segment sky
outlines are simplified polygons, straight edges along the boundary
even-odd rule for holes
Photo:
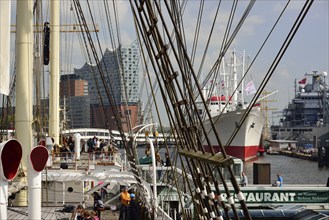
[[[304,74],[316,70],[320,72],[329,72],[329,0],[316,0],[308,13],[280,63],[276,69],[266,88],[270,92],[278,91],[268,99],[274,102],[269,103],[269,107],[276,111],[282,110],[294,96],[294,79],[298,81],[304,78]],[[247,56],[253,59],[287,1],[257,0],[238,34],[229,49],[234,48],[239,51],[245,50]],[[129,45],[136,39],[136,35],[129,2],[125,0],[116,1],[116,9],[119,29],[115,27],[115,20],[113,14],[114,5],[110,4],[110,11],[112,12],[110,33],[106,22],[106,18],[103,1],[94,0],[92,6],[96,22],[99,26],[99,36],[103,49],[112,47],[109,35],[113,33],[117,37],[117,30],[120,31],[120,40],[122,44]],[[251,77],[257,87],[262,78],[269,68],[284,39],[287,35],[304,3],[302,0],[293,0],[290,4],[274,32],[250,71]],[[81,68],[86,61],[86,57],[81,40],[77,34],[61,34],[61,71],[68,73],[73,72],[73,68]],[[215,36],[217,37],[207,55],[205,71],[211,68],[218,55],[218,49],[220,45],[223,31],[227,22],[231,1],[222,1],[218,23],[215,28]],[[183,16],[186,38],[189,46],[193,42],[194,30],[200,1],[192,0],[187,3]],[[199,44],[201,49],[205,45],[218,1],[214,0],[206,0]],[[61,24],[75,24],[74,13],[70,9],[71,1],[61,0]],[[239,1],[234,26],[249,1]],[[12,23],[15,22],[16,1],[12,2]],[[49,21],[49,8],[43,11],[44,21]],[[277,118],[270,118],[273,114],[269,113],[270,121],[277,122]],[[80,1],[85,11],[87,1]],[[44,1],[44,8],[48,7],[49,1]],[[200,60],[201,56],[197,56],[196,63]],[[12,46],[12,53],[15,53]]]

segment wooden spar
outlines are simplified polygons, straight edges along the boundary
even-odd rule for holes
[[[60,34],[59,30],[60,20],[59,14],[60,8],[59,1],[51,1],[51,8],[50,31],[51,35],[50,40],[50,84],[49,107],[49,136],[53,138],[55,143],[59,144],[59,84],[60,79],[59,60]]]

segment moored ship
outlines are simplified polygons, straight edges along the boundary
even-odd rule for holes
[[[265,119],[259,104],[255,104],[248,113],[248,106],[251,104],[245,100],[247,96],[255,93],[255,88],[252,81],[251,81],[244,86],[238,86],[238,79],[244,75],[244,51],[241,56],[241,64],[238,63],[237,52],[233,51],[232,59],[232,63],[225,65],[232,67],[230,73],[225,73],[221,74],[221,83],[219,83],[219,89],[220,96],[218,96],[213,92],[211,97],[207,99],[209,109],[211,117],[221,141],[221,145],[225,146],[226,153],[231,156],[239,158],[245,161],[253,158],[257,156],[258,152],[262,149],[261,140]],[[207,117],[204,122],[205,128],[208,131],[210,142],[215,152],[219,152],[220,148],[219,144],[216,140],[215,134],[211,128],[210,120]],[[228,142],[237,127],[238,131],[230,143]],[[208,152],[210,148],[205,140],[203,144]],[[246,113],[246,117],[240,127],[239,123]],[[238,91],[234,93],[234,89],[238,87]],[[241,70],[241,74],[237,74],[239,69]]]
[[[288,107],[283,110],[283,114],[279,125],[273,126],[271,127],[272,137],[274,139],[296,140],[298,146],[305,146],[313,143],[315,137],[317,138],[318,146],[326,146],[326,141],[329,135],[329,89],[326,80],[327,72],[320,73],[317,71],[312,71],[314,72],[305,74],[305,78],[299,82],[295,81],[295,96],[288,105]],[[308,82],[309,78],[312,81]]]
[[[264,125],[264,118],[262,113],[259,107],[254,107],[248,115],[244,122],[241,126],[233,140],[231,144],[225,148],[227,154],[241,159],[245,161],[256,157],[261,147],[261,138],[262,132]],[[238,122],[239,122],[246,111],[246,109],[239,109],[227,112],[223,114],[212,117],[213,121],[216,121],[215,126],[217,131],[220,136],[223,145],[225,145],[234,131]],[[218,144],[216,144],[216,140],[213,131],[209,135],[210,140],[215,151],[218,152],[220,148]],[[206,128],[210,129],[209,119],[205,123]],[[207,148],[209,149],[206,145],[205,147]]]

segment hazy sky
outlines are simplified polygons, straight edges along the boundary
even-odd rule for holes
[[[267,87],[267,91],[279,91],[270,98],[276,100],[268,107],[280,110],[286,106],[293,96],[294,92],[294,79],[301,80],[305,73],[315,70],[329,72],[329,0],[315,0],[310,10],[283,58],[276,70]],[[231,49],[235,48],[240,51],[245,50],[252,60],[270,30],[286,2],[287,1],[267,0],[258,0],[255,4],[243,26],[233,43]],[[304,3],[302,0],[296,0],[291,2],[264,50],[260,55],[251,71],[252,77],[256,86],[259,85],[261,77],[266,73],[270,66],[284,39],[287,35],[300,10]],[[65,72],[72,72],[74,68],[81,68],[86,61],[86,57],[84,54],[81,41],[77,34],[62,34],[61,39],[61,69]],[[128,45],[136,39],[136,35],[130,10],[129,2],[125,0],[116,1],[116,11],[119,19],[120,35],[122,44]],[[109,33],[104,8],[103,1],[97,0],[92,0],[92,9],[96,15],[95,19],[100,29],[99,36],[102,42],[103,49],[112,47],[109,38]],[[192,42],[194,34],[194,29],[200,2],[196,0],[188,1],[184,14],[184,24],[187,42]],[[206,0],[200,38],[201,40],[200,45],[204,45],[208,36],[209,30],[218,1],[214,0]],[[69,10],[72,1],[61,0],[61,23],[66,24],[75,23],[75,16],[73,12]],[[228,15],[231,2],[226,0],[222,3],[219,19],[220,21],[216,27],[216,33],[222,33],[225,27],[225,23]],[[213,61],[218,55],[218,49],[221,42],[221,37],[218,37],[218,42],[214,42],[214,49],[209,51],[208,58],[206,62],[207,69],[211,68]],[[239,1],[236,18],[240,17],[248,1]],[[112,13],[111,20],[111,31],[117,37],[114,17]],[[49,21],[49,9],[43,11],[44,21]],[[13,23],[15,19],[16,1],[13,1],[12,11]],[[43,1],[44,8],[48,7],[49,1]],[[81,1],[84,9],[87,1]],[[113,11],[113,6],[110,2],[110,11]]]

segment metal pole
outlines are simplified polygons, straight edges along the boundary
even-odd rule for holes
[[[59,51],[60,43],[59,45],[60,39],[60,19],[59,15],[60,5],[60,0],[54,0],[50,2],[50,13],[51,17],[50,22],[50,34],[51,32],[50,39],[50,83],[49,106],[49,136],[53,137],[56,144],[59,144],[59,126],[60,128],[59,121],[59,78],[60,80],[59,71]]]
[[[131,130],[133,133],[133,130],[139,127],[145,126],[147,124],[140,124],[142,125],[138,125],[132,128]]]
[[[147,140],[150,144],[152,160],[153,178],[153,210],[153,214],[155,220],[157,213],[157,193],[156,176],[156,165],[155,152],[153,142],[148,137]]]
[[[153,125],[157,126],[157,123],[151,123],[153,124],[149,124],[144,126],[140,129],[139,130],[135,135],[133,141],[134,144],[136,141],[136,139],[140,131],[141,131],[147,127],[151,126],[155,126]]]
[[[29,185],[28,193],[29,197],[28,199],[29,203],[28,210],[28,215],[29,219],[41,219],[41,208],[42,204],[41,199],[41,172],[37,172],[32,169],[31,164],[29,164],[29,168],[31,171],[29,172],[28,181],[28,187]]]
[[[52,165],[52,152],[54,145],[54,144],[51,138],[50,137],[46,137],[46,147],[48,151],[49,157],[48,155],[47,167],[51,167]]]
[[[23,152],[22,157],[22,171],[29,179],[29,174],[31,171],[28,165],[28,156],[33,145],[32,132],[33,110],[32,112],[33,89],[33,16],[33,0],[19,0],[17,3],[17,11],[16,13],[17,17],[16,24],[17,28],[16,35],[16,94],[15,123],[15,128],[17,140],[21,143]],[[14,203],[17,206],[27,206],[28,204],[27,190],[22,190],[17,195]],[[21,181],[26,182],[26,178],[22,178]],[[31,219],[30,212],[29,213],[29,219]],[[40,217],[41,219],[41,212]]]
[[[77,134],[74,134],[74,138],[75,146],[74,144],[75,148],[75,152],[76,158],[75,158],[76,160],[80,160],[80,156],[81,146],[80,147],[81,143],[80,144],[81,140],[81,135],[79,133],[75,133]]]
[[[8,192],[8,182],[5,180],[0,179],[0,220],[7,220],[7,210]]]
[[[152,160],[153,174],[153,194],[154,200],[153,205],[154,203],[153,212],[153,217],[156,218],[157,208],[157,194],[156,177],[156,167],[155,152],[153,143],[148,137],[147,139],[150,144]],[[152,126],[157,126],[157,123],[154,123],[143,126],[139,131],[135,134],[133,141],[133,145],[136,141],[136,139],[140,131],[141,131],[147,127]]]

